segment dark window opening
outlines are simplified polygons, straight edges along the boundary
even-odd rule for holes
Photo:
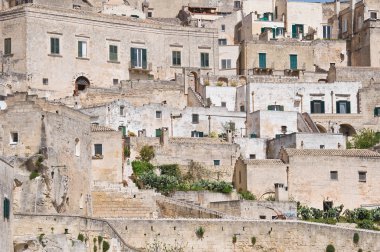
[[[214,165],[215,166],[220,166],[220,160],[215,160],[213,161]]]
[[[315,100],[311,101],[311,113],[325,113],[325,102],[321,100]]]
[[[266,216],[264,215],[260,215],[259,218],[262,219],[266,219]]]
[[[118,85],[119,84],[119,80],[117,79],[113,79],[113,85]]]
[[[256,154],[250,154],[249,157],[251,159],[256,159]]]
[[[336,171],[330,171],[330,179],[333,180],[338,180],[338,172]]]
[[[199,114],[192,114],[192,123],[194,124],[198,124],[199,122]]]
[[[226,107],[226,102],[221,102],[221,107]]]
[[[323,211],[326,212],[330,209],[333,208],[333,201],[323,201]]]
[[[43,78],[43,85],[48,85],[48,78]]]
[[[4,55],[10,55],[12,53],[11,44],[11,38],[5,38],[4,41]]]
[[[359,173],[359,182],[364,182],[365,184],[366,180],[366,176],[367,172],[363,171],[359,171],[358,175]]]
[[[102,153],[102,144],[94,144],[94,152],[95,156],[100,155],[101,157]]]
[[[18,143],[19,141],[19,137],[17,132],[12,132],[11,135],[11,143]]]
[[[156,118],[159,119],[162,117],[162,112],[160,111],[156,111]]]
[[[4,198],[3,205],[3,213],[4,219],[8,219],[9,221],[10,215],[10,200],[8,198]]]

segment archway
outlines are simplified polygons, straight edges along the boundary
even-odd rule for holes
[[[228,85],[228,78],[224,77],[219,77],[217,81],[222,83],[226,83],[224,84]]]
[[[327,132],[326,128],[319,124],[316,124],[317,127],[320,133],[327,133]]]
[[[189,73],[189,87],[191,87],[195,92],[199,93],[199,88],[198,75],[197,73],[192,71],[192,72]]]
[[[339,132],[343,134],[345,136],[350,137],[354,135],[355,133],[356,135],[356,131],[353,126],[352,126],[348,124],[341,124],[340,127]]]
[[[240,76],[239,79],[240,84],[243,85],[247,84],[247,78],[244,76]]]
[[[84,91],[85,90],[90,86],[90,82],[89,81],[86,77],[82,76],[81,76],[77,78],[75,82],[75,88],[74,95],[78,95],[80,91]]]

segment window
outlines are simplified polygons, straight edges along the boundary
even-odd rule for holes
[[[370,18],[373,19],[377,19],[377,12],[370,12]]]
[[[215,166],[220,166],[220,160],[215,160],[213,161],[214,165]]]
[[[173,51],[172,54],[172,65],[175,66],[181,66],[181,52],[179,51]]]
[[[374,115],[375,117],[379,117],[380,115],[380,107],[375,107],[374,111]]]
[[[199,131],[191,131],[191,137],[199,138],[204,137],[204,133]]]
[[[266,219],[266,216],[264,215],[260,215],[259,218],[262,219]]]
[[[226,102],[221,102],[221,107],[226,107]]]
[[[85,41],[78,41],[78,58],[87,58],[87,42]]]
[[[290,57],[290,69],[293,70],[297,70],[298,66],[296,65],[298,65],[297,60],[297,55],[293,54],[291,54]]]
[[[119,113],[120,111],[120,116],[124,116],[124,109],[125,107],[124,106],[120,106]]]
[[[256,159],[256,154],[250,154],[249,157],[249,159]]]
[[[245,107],[246,106],[242,105],[240,107],[240,112],[245,112]]]
[[[259,53],[259,68],[263,69],[266,68],[266,53]]]
[[[300,34],[302,34],[303,37],[304,31],[304,25],[300,24],[295,24],[293,25],[292,26],[292,38],[296,38],[298,39]]]
[[[234,8],[236,9],[241,8],[241,2],[239,1],[234,1]]]
[[[9,199],[5,197],[3,203],[3,213],[4,219],[8,219],[9,221],[10,215],[10,201]]]
[[[131,48],[131,64],[132,68],[138,68],[147,69],[147,51],[146,49],[138,48]]]
[[[365,171],[360,171],[358,172],[359,176],[359,182],[364,182],[365,184],[366,180],[366,176],[367,172]]]
[[[102,144],[94,144],[94,152],[95,156],[102,156]]]
[[[152,16],[152,12],[148,12],[148,16],[146,17],[151,18]]]
[[[221,62],[222,69],[231,69],[231,59],[222,59]]]
[[[347,32],[347,22],[348,24],[347,19],[344,19],[343,21],[343,25],[342,30],[343,32]]]
[[[338,172],[336,171],[330,171],[330,179],[333,180],[338,180]]]
[[[325,145],[320,145],[320,149],[325,149]]]
[[[221,46],[227,45],[227,39],[218,39],[218,43],[220,47]]]
[[[321,100],[315,100],[311,101],[311,113],[325,113],[325,102]]]
[[[269,105],[268,108],[269,111],[284,111],[284,106],[280,105]]]
[[[60,54],[60,42],[59,38],[50,38],[50,42],[51,50],[50,49],[51,54]]]
[[[337,101],[336,104],[336,113],[341,114],[347,114],[351,113],[350,108],[350,102],[348,101]]]
[[[10,143],[13,144],[17,144],[19,141],[19,137],[17,132],[11,132],[10,137]]]
[[[192,123],[194,124],[198,124],[199,122],[199,114],[192,114]]]
[[[208,68],[209,66],[209,53],[201,53],[201,67]]]
[[[43,78],[43,85],[48,85],[48,78]]]
[[[225,25],[223,23],[221,26],[221,32],[225,32]]]
[[[10,55],[12,53],[11,44],[11,38],[5,38],[4,41],[4,54],[6,55]]]
[[[331,39],[331,26],[325,25],[323,27],[323,38],[326,39]]]
[[[109,61],[116,61],[114,62],[118,61],[118,46],[114,45],[109,45]]]
[[[162,112],[160,111],[156,111],[156,118],[158,119],[162,118]]]
[[[113,85],[118,85],[119,84],[119,80],[117,79],[113,79]]]

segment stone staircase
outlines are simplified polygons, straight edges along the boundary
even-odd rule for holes
[[[195,90],[193,88],[189,87],[189,95],[192,95],[195,99],[197,102],[199,107],[206,107],[205,101],[204,103],[202,96],[199,93],[195,92]]]

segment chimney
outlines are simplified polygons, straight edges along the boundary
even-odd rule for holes
[[[284,184],[280,183],[276,183],[274,184],[275,188],[275,201],[278,202],[288,201],[288,192],[286,187],[284,187]]]
[[[163,127],[161,130],[160,144],[163,145],[167,144],[169,139],[169,132],[168,127]]]
[[[232,139],[232,131],[231,130],[227,130],[227,141],[228,143],[232,143],[233,142]]]
[[[138,137],[146,137],[146,130],[144,129],[140,130],[138,132]]]
[[[340,8],[340,0],[335,0],[335,13],[337,17],[339,16]]]

